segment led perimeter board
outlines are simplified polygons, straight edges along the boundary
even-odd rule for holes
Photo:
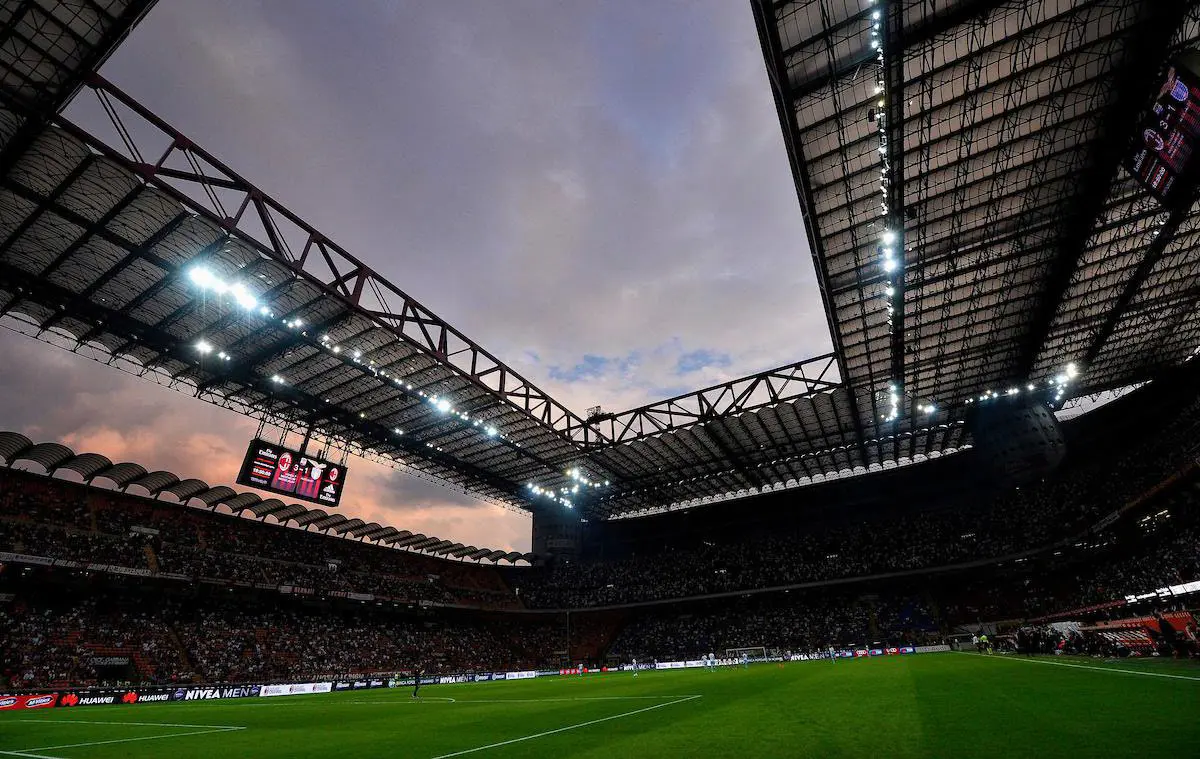
[[[249,445],[237,478],[238,484],[333,507],[339,505],[347,471],[345,466],[259,439],[255,439]]]
[[[1140,123],[1134,150],[1126,162],[1126,167],[1133,176],[1165,205],[1189,202],[1199,164],[1196,153],[1200,146],[1200,77],[1195,72],[1199,57],[1192,53],[1169,66],[1153,105]]]

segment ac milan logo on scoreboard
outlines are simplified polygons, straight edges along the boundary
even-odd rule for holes
[[[346,475],[346,467],[256,438],[249,444],[236,483],[333,507],[339,506]]]

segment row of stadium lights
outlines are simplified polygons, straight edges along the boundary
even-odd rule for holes
[[[231,284],[222,280],[205,267],[197,266],[189,270],[188,275],[191,282],[203,290],[223,296],[228,296],[239,306],[247,311],[268,319],[275,319],[275,313],[266,306],[259,303],[257,299],[243,283]],[[488,437],[508,440],[517,447],[521,447],[520,442],[512,441],[493,425],[486,424],[478,419],[472,419],[469,414],[455,410],[449,400],[417,389],[398,378],[390,377],[387,371],[377,368],[374,362],[368,360],[366,367],[373,375],[392,381],[397,388],[405,392],[416,393],[440,413],[459,417],[462,421],[470,424]],[[327,353],[362,367],[362,352],[358,350],[344,351],[343,347],[333,342],[327,334],[319,337],[319,343]],[[216,352],[217,358],[224,361],[230,361],[232,356],[202,336],[194,344],[196,351],[204,357]],[[300,330],[306,325],[300,318],[280,320],[284,327],[291,330]],[[269,379],[273,384],[282,385],[288,384],[284,377],[274,373]],[[398,427],[393,429],[394,435],[403,435],[404,431]],[[427,442],[427,447],[441,449]],[[365,418],[365,414],[359,412],[359,418]]]
[[[1067,364],[1061,373],[1045,381],[1046,387],[1052,392],[1055,401],[1060,401],[1064,398],[1065,392],[1070,383],[1079,375],[1079,370],[1076,364],[1072,362]],[[966,400],[966,404],[979,403],[985,403],[1003,397],[1010,397],[1020,395],[1023,389],[1018,386],[1011,386],[1002,394],[992,390],[987,390],[976,399],[971,397]],[[1025,386],[1024,390],[1031,393],[1038,391],[1040,385],[1031,382]]]
[[[874,94],[879,96],[876,120],[879,140],[880,168],[881,218],[886,219],[890,212],[888,199],[890,163],[888,157],[889,140],[887,130],[885,82],[886,68],[886,58],[882,32],[882,11],[877,9],[871,13],[872,48],[877,51],[877,74]],[[880,236],[878,249],[882,256],[882,266],[887,276],[887,284],[884,290],[889,337],[893,332],[893,316],[897,305],[896,301],[902,296],[896,282],[902,282],[903,274],[895,250],[898,240],[896,232],[885,227]],[[902,391],[897,382],[893,382],[889,384],[887,413],[881,414],[881,420],[894,421],[900,415]],[[921,413],[932,414],[938,410],[933,403],[923,404],[916,406]]]
[[[543,497],[566,506],[569,509],[573,509],[573,503],[571,497],[578,494],[581,489],[598,489],[610,486],[608,479],[602,482],[590,479],[581,473],[578,468],[572,468],[564,471],[564,475],[572,481],[572,485],[560,486],[557,491],[553,488],[546,488],[531,482],[527,484],[527,488],[533,495]]]

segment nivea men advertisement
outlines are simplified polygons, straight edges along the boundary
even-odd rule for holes
[[[346,467],[263,440],[257,439],[250,443],[237,479],[239,484],[332,507],[338,507],[346,475]]]

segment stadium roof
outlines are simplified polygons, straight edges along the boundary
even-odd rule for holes
[[[77,29],[42,20],[76,7],[39,0],[0,20],[0,308],[12,327],[278,426],[305,431],[517,508],[581,506],[589,517],[617,516],[774,490],[940,455],[968,445],[963,411],[979,394],[1036,384],[1042,393],[1077,395],[1135,382],[1191,354],[1199,342],[1194,218],[1163,213],[1117,168],[1134,116],[1156,88],[1155,75],[1169,54],[1197,38],[1196,12],[1177,2],[879,3],[839,0],[753,4],[833,333],[836,352],[618,414],[576,415],[93,70],[149,5],[108,5],[110,24]],[[78,84],[105,109],[113,129],[102,137],[69,121],[60,108]],[[897,235],[898,276],[885,277],[879,250],[885,228]],[[878,120],[878,77],[899,102]],[[880,222],[880,167],[892,214]],[[56,58],[53,51],[71,43],[90,53]],[[873,37],[876,12],[880,17],[882,58]],[[1071,385],[1061,376],[1071,364],[1082,375]],[[33,55],[52,62],[32,68],[23,63]]]
[[[1192,355],[1200,341],[1196,216],[1188,211],[1170,214],[1120,168],[1139,119],[1158,91],[1164,66],[1172,55],[1194,46],[1200,34],[1196,4],[1169,0],[1071,0],[896,2],[861,0],[754,1],[753,6],[844,377],[855,388],[899,388],[902,415],[919,416],[921,406],[960,407],[985,393],[1049,386],[1072,363],[1079,373],[1068,394],[1081,395],[1135,383]],[[876,403],[873,418],[891,414]]]

